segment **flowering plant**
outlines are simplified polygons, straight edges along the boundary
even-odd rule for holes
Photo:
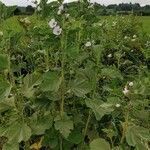
[[[112,22],[97,16],[95,11],[94,4],[92,6],[86,1],[67,4],[63,4],[59,2],[47,3],[47,1],[41,1],[37,7],[40,7],[40,11],[28,18],[24,18],[17,22],[19,30],[12,27],[3,29],[0,33],[0,70],[0,133],[3,149],[4,150],[34,149],[38,150],[42,148],[58,150],[78,150],[89,149],[93,150],[126,149],[131,149],[133,148],[145,150],[149,147],[148,142],[150,141],[149,132],[149,113],[150,83],[149,60],[150,56],[146,49],[148,49],[147,43],[148,37],[140,32],[140,27],[134,16],[129,16],[126,18],[118,17]]]

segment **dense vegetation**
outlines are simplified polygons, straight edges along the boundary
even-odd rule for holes
[[[150,107],[149,103],[150,97],[150,36],[142,32],[141,26],[134,15],[126,17],[116,17],[110,22],[106,19],[102,19],[95,13],[95,9],[86,1],[84,2],[72,3],[68,6],[58,2],[46,4],[46,0],[39,4],[40,9],[32,16],[28,17],[20,16],[17,19],[18,27],[14,26],[13,23],[0,30],[0,145],[3,150],[38,150],[42,149],[49,150],[138,150],[148,150],[150,145],[150,126],[149,113]],[[0,23],[6,25],[8,20],[3,18]]]

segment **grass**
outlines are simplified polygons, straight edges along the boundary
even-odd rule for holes
[[[139,17],[139,18],[142,23],[142,25],[143,31],[148,33],[149,35],[150,33],[150,16],[142,16],[144,17]]]
[[[0,30],[4,31],[3,32],[11,30],[12,31],[19,32],[23,32],[24,29],[23,28],[19,23],[18,21],[19,17],[13,16],[15,17],[12,17],[6,20],[1,23],[0,24]]]
[[[150,16],[137,16],[137,18],[140,24],[141,22],[142,25],[142,30],[147,33],[150,34]],[[106,19],[110,21],[115,21],[113,20],[117,17],[115,16],[103,16],[100,18],[105,19]],[[125,17],[127,17],[126,15]]]
[[[10,30],[18,32],[23,31],[23,27],[19,24],[18,19],[22,17],[23,16],[15,16],[13,17],[12,17],[8,19],[2,23],[0,23],[0,31],[1,29],[4,33],[6,30]],[[140,21],[139,22],[143,23],[142,24],[142,30],[147,33],[150,34],[150,16],[141,16],[136,18]],[[39,19],[37,19],[34,15],[29,17],[31,20],[31,21],[34,25],[38,25],[40,26],[45,24],[45,22],[44,22]],[[100,18],[105,19],[112,21],[117,17],[114,16],[103,16]]]

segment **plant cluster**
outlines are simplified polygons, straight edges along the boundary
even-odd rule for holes
[[[36,150],[42,149],[51,150],[130,150],[134,149],[139,150],[148,150],[150,138],[149,129],[149,111],[150,89],[150,47],[149,36],[142,34],[139,24],[134,16],[122,17],[118,17],[110,23],[107,19],[102,19],[96,15],[91,6],[88,2],[77,2],[69,4],[64,4],[57,2],[46,4],[48,1],[42,1],[38,6],[37,12],[33,16],[26,18],[18,18],[18,22],[23,29],[21,32],[13,30],[0,31],[0,138],[0,142],[3,150],[27,150],[31,149]]]

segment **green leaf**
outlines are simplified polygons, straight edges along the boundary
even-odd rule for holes
[[[4,70],[9,68],[9,61],[7,55],[1,54],[0,55],[0,71]]]
[[[75,130],[71,132],[68,138],[69,141],[75,144],[78,144],[82,142],[83,137],[81,133],[82,132],[80,132],[76,130]]]
[[[100,138],[93,140],[90,144],[90,150],[110,150],[110,146],[108,142],[107,142],[103,139],[101,138]]]
[[[97,120],[100,120],[104,115],[109,114],[114,110],[112,106],[114,106],[112,104],[102,103],[101,101],[97,100],[85,100],[85,102],[87,106],[87,107],[91,108],[94,113]]]
[[[45,112],[43,115],[39,116],[35,113],[36,114],[32,114],[34,115],[30,118],[31,120],[30,126],[32,130],[32,134],[35,135],[41,135],[45,133],[45,129],[46,130],[51,128],[53,123],[53,119],[52,115],[48,112]]]
[[[14,142],[10,143],[9,144],[8,142],[4,144],[2,150],[19,150],[19,144]]]
[[[14,122],[10,125],[11,126],[6,127],[2,134],[2,136],[4,136],[8,138],[8,143],[18,142],[19,143],[22,141],[26,141],[30,138],[31,134],[31,130],[29,126],[25,123],[18,121]]]
[[[100,59],[103,49],[104,48],[100,45],[95,45],[94,47],[93,45],[93,50],[94,56],[96,60],[97,64],[99,63]]]
[[[0,78],[0,101],[1,101],[9,96],[11,89],[11,85],[6,81],[2,78]]]
[[[15,107],[14,97],[10,97],[12,98],[8,98],[4,100],[1,102],[0,103],[0,113],[1,113],[5,111]]]
[[[115,137],[117,135],[114,130],[105,128],[106,129],[102,129],[107,135],[110,139],[112,139],[114,135]]]
[[[66,138],[68,138],[68,137],[71,132],[72,129],[73,131],[73,120],[72,122],[68,116],[63,116],[63,118],[62,118],[59,116],[58,115],[55,119],[55,128],[57,131],[58,129],[60,133]]]
[[[35,73],[31,74],[28,74],[25,78],[24,76],[22,88],[22,92],[24,95],[24,96],[28,98],[33,97],[35,90],[35,88],[34,87],[40,84],[42,80],[41,79],[39,74]]]
[[[66,53],[68,57],[73,59],[77,57],[79,53],[79,49],[78,46],[74,45],[69,46],[67,49],[66,47],[65,53]]]
[[[61,78],[57,72],[48,72],[44,74],[43,77],[43,81],[40,86],[41,90],[45,92],[48,91],[53,91],[57,92],[58,91],[61,84],[61,80],[62,82]]]
[[[72,81],[70,85],[71,85],[71,90],[75,95],[79,97],[83,97],[88,93],[91,91],[91,87],[90,83],[87,79],[87,78],[80,77],[79,79],[79,77],[77,78],[76,79]]]
[[[59,143],[59,136],[57,131],[53,128],[52,128],[48,130],[47,129],[45,135],[44,136],[44,140],[43,138],[42,145],[45,146],[50,146],[50,148],[54,149]]]
[[[146,142],[147,144],[150,139],[150,131],[147,129],[139,126],[135,126],[135,125],[133,126],[129,126],[126,133],[126,140],[128,144],[129,145],[135,147],[139,150],[141,150],[142,147],[142,150],[146,150],[147,149],[146,146]]]
[[[123,77],[119,71],[116,67],[110,67],[106,68],[103,68],[101,71],[101,75],[107,77],[114,79],[119,78],[117,79],[123,80]]]

